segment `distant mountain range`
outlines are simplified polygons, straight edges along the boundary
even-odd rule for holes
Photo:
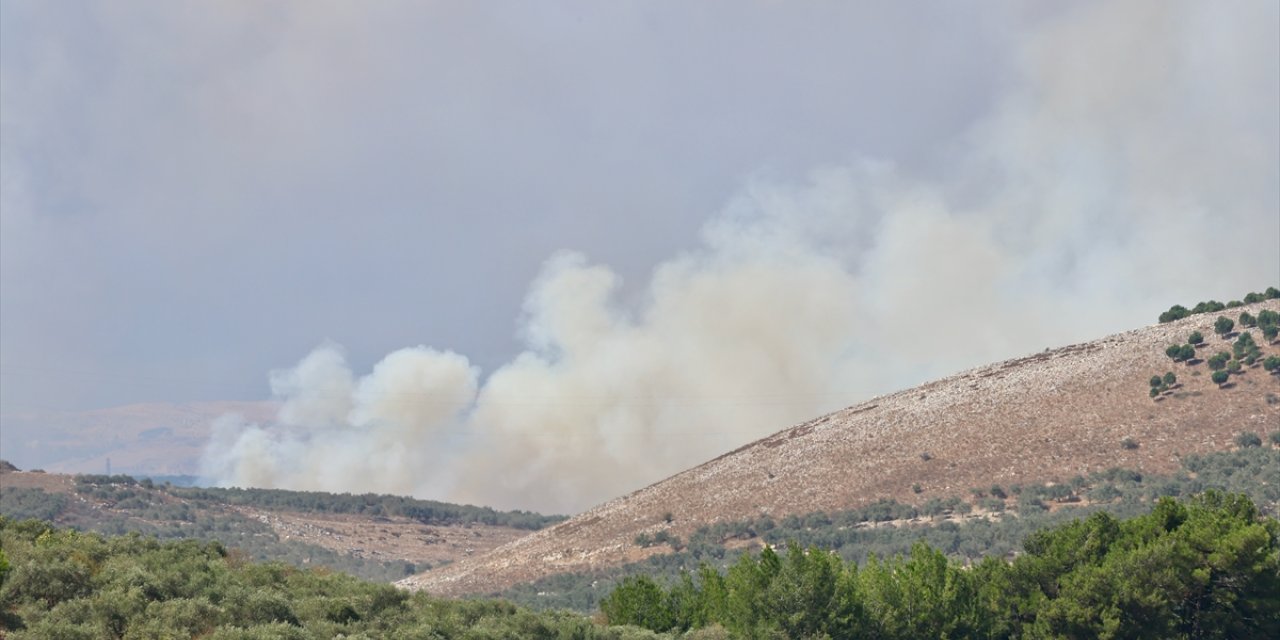
[[[278,405],[265,401],[220,401],[181,404],[149,403],[78,412],[52,412],[5,413],[0,416],[0,456],[25,469],[39,468],[54,472],[77,473],[106,473],[109,458],[112,472],[139,475],[194,475],[198,473],[200,455],[209,435],[210,423],[219,416],[235,412],[252,421],[267,422],[274,418]]]

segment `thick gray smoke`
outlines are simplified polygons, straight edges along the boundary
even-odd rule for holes
[[[1266,287],[1280,274],[1280,75],[1280,4],[1111,2],[1090,4],[1036,23],[1017,46],[1019,80],[982,122],[938,154],[942,169],[927,179],[872,160],[815,169],[802,184],[751,184],[706,226],[701,248],[658,265],[638,297],[624,293],[616,273],[573,252],[551,257],[529,292],[521,325],[528,349],[484,379],[463,355],[420,347],[393,352],[364,377],[355,377],[337,346],[324,344],[291,370],[271,375],[272,390],[283,402],[278,425],[258,426],[226,417],[206,452],[206,471],[228,484],[409,493],[510,507],[570,512],[638,487],[821,412],[979,363],[1147,323],[1168,304]]]

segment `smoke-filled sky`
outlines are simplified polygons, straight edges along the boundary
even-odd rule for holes
[[[1172,303],[1231,297],[1280,283],[1280,6],[1273,2],[653,2],[79,2],[4,0],[0,6],[0,413],[73,410],[149,401],[275,398],[284,403],[276,422],[256,425],[230,415],[217,422],[204,471],[224,483],[402,493],[568,512],[645,484],[815,414],[969,366],[1147,324]]]

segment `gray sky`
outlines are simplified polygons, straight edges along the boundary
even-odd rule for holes
[[[806,417],[963,368],[1148,324],[1169,304],[1233,298],[1280,283],[1280,4],[1267,0],[1216,3],[1139,0],[1052,3],[991,2],[364,2],[74,2],[3,0],[0,4],[0,418],[32,410],[78,410],[136,402],[276,398],[285,404],[275,421],[220,420],[201,460],[205,474],[224,483],[401,493],[568,512],[655,480]]]
[[[76,2],[4,0],[2,5],[3,189],[3,408],[7,413],[27,407],[86,408],[141,401],[264,397],[266,370],[290,364],[326,337],[345,344],[352,361],[364,367],[397,346],[424,343],[452,347],[490,368],[515,352],[516,319],[525,290],[543,262],[556,250],[575,249],[615,267],[629,283],[641,281],[656,263],[697,243],[697,230],[753,176],[792,179],[814,167],[866,156],[921,164],[989,105],[1004,74],[1010,15],[977,5],[901,3],[776,3]]]

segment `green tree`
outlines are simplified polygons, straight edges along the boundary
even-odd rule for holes
[[[1195,359],[1196,353],[1194,346],[1189,344],[1185,344],[1180,346],[1179,355],[1179,360],[1186,361],[1189,363]]]
[[[1190,311],[1186,308],[1180,305],[1173,305],[1169,310],[1160,314],[1159,319],[1159,323],[1165,323],[1184,318],[1190,316]]]
[[[1220,386],[1224,385],[1229,380],[1229,373],[1224,370],[1215,370],[1211,375],[1211,380]]]
[[[662,588],[653,579],[643,575],[627,577],[601,602],[600,608],[610,625],[633,625],[660,632],[672,629],[675,622],[666,605],[666,596]]]
[[[1231,358],[1231,354],[1224,351],[1209,357],[1207,361],[1210,368],[1215,371],[1221,370],[1225,368],[1227,363]]]
[[[1165,386],[1171,386],[1176,383],[1177,379],[1174,373],[1171,371],[1163,375],[1162,381]]]
[[[1239,315],[1238,320],[1241,327],[1255,327],[1257,324],[1257,319],[1246,310]]]
[[[1222,336],[1225,336],[1233,330],[1235,322],[1226,316],[1219,316],[1214,324],[1214,329],[1216,333]]]
[[[1203,343],[1204,339],[1202,333],[1198,331],[1193,331],[1188,338],[1188,343],[1194,345],[1199,345]]]

